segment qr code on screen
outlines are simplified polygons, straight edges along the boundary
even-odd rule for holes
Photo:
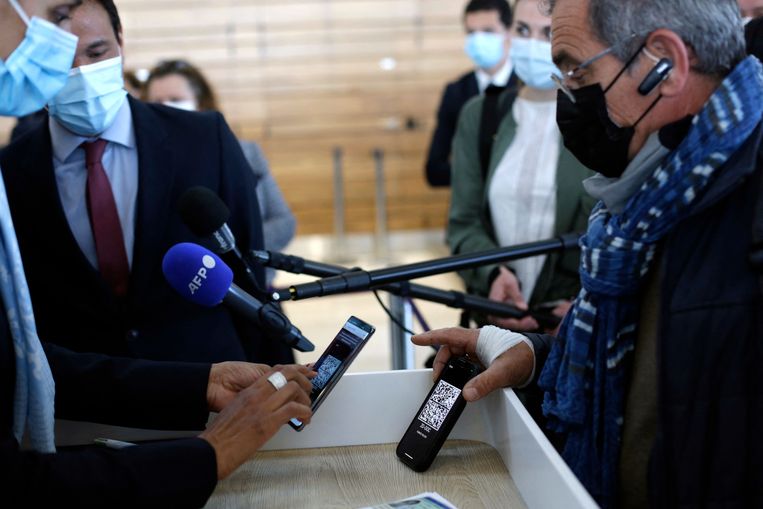
[[[430,398],[418,417],[423,422],[436,430],[439,430],[449,411],[462,391],[458,388],[446,382],[441,380],[436,387]]]
[[[322,389],[328,382],[330,378],[340,365],[341,361],[331,355],[327,356],[318,369],[318,374],[312,381],[313,386],[318,389]]]

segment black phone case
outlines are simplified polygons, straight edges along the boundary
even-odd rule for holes
[[[415,415],[407,430],[396,448],[396,454],[401,461],[415,471],[420,472],[426,471],[430,467],[467,404],[460,393],[450,409],[439,430],[432,429],[430,434],[426,439],[418,434],[422,425],[419,417],[435,391],[440,381],[443,380],[461,390],[468,381],[479,373],[481,368],[464,357],[460,357],[450,361],[441,375],[435,383]]]
[[[311,407],[314,413],[330,393],[352,363],[374,334],[376,330],[373,326],[351,315],[350,319],[355,319],[362,323],[367,327],[366,331],[368,335],[362,342],[353,352],[351,356],[344,361],[331,378],[330,382],[325,386],[320,395],[316,400],[312,402]],[[291,420],[287,422],[295,431],[300,432],[304,429],[305,424],[295,425]],[[327,348],[331,347],[331,342]]]

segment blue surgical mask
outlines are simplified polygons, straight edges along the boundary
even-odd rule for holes
[[[557,87],[551,76],[553,73],[561,78],[561,73],[552,61],[551,46],[549,42],[525,38],[513,38],[511,44],[510,57],[512,61],[514,70],[519,78],[529,87],[542,90],[551,90]]]
[[[467,36],[465,46],[465,52],[469,57],[479,68],[487,70],[497,66],[505,56],[505,37],[501,34],[486,32],[473,32]]]
[[[45,105],[65,84],[76,52],[77,37],[42,19],[34,17],[30,20],[15,0],[8,0],[28,27],[24,39],[5,61],[0,58],[0,116],[23,116],[42,109]]]
[[[50,115],[71,132],[88,137],[100,134],[111,126],[125,101],[127,93],[124,87],[122,65],[122,57],[118,56],[95,64],[85,65],[71,70],[68,81],[62,90],[48,104]]]

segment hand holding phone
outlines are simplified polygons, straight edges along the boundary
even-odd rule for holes
[[[415,471],[421,472],[428,469],[466,406],[462,391],[467,382],[478,374],[481,368],[466,357],[454,357],[449,359],[444,369],[427,396],[397,447],[396,453],[400,460]]]
[[[325,399],[368,341],[375,331],[374,327],[356,317],[351,316],[312,368],[318,375],[311,381],[313,388],[310,395],[312,412],[315,412]],[[297,419],[291,419],[289,423],[295,430],[300,431],[304,428],[304,424]]]

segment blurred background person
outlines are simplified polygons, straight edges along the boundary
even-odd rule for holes
[[[445,87],[437,115],[437,124],[433,134],[427,158],[425,172],[427,180],[431,186],[449,186],[451,182],[451,156],[453,139],[459,115],[463,106],[473,97],[484,93],[488,86],[506,87],[511,80],[512,68],[509,56],[510,35],[509,30],[512,23],[512,10],[507,0],[472,0],[467,4],[463,17],[463,22],[466,33],[465,51],[476,67]]]
[[[137,99],[141,99],[143,94],[144,83],[138,77],[135,71],[130,69],[126,69],[123,74],[124,78],[124,84],[125,88],[130,96]]]
[[[540,240],[567,232],[584,231],[593,202],[584,192],[582,180],[591,175],[562,145],[556,121],[556,86],[550,75],[558,72],[551,60],[550,31],[551,19],[541,13],[539,0],[519,0],[515,6],[512,29],[511,56],[515,72],[521,81],[519,88],[508,88],[499,98],[497,116],[502,116],[490,153],[487,168],[481,167],[480,134],[485,98],[475,98],[465,106],[459,121],[453,149],[453,184],[447,238],[452,254],[462,254]],[[469,291],[525,309],[542,308],[559,317],[563,317],[580,287],[578,272],[579,254],[575,252],[562,255],[541,256],[514,261],[507,266],[485,266],[460,272]],[[488,317],[491,323],[515,330],[535,330],[539,324],[532,318],[506,319]]]
[[[165,60],[151,70],[144,88],[144,99],[148,101],[191,111],[219,111],[215,92],[200,70],[185,60]],[[277,183],[269,170],[268,163],[260,147],[253,141],[239,140],[243,152],[257,179],[257,196],[262,217],[265,249],[272,251],[283,251],[295,235],[296,221]],[[268,269],[267,274],[268,286],[272,283],[275,273],[274,269]]]

